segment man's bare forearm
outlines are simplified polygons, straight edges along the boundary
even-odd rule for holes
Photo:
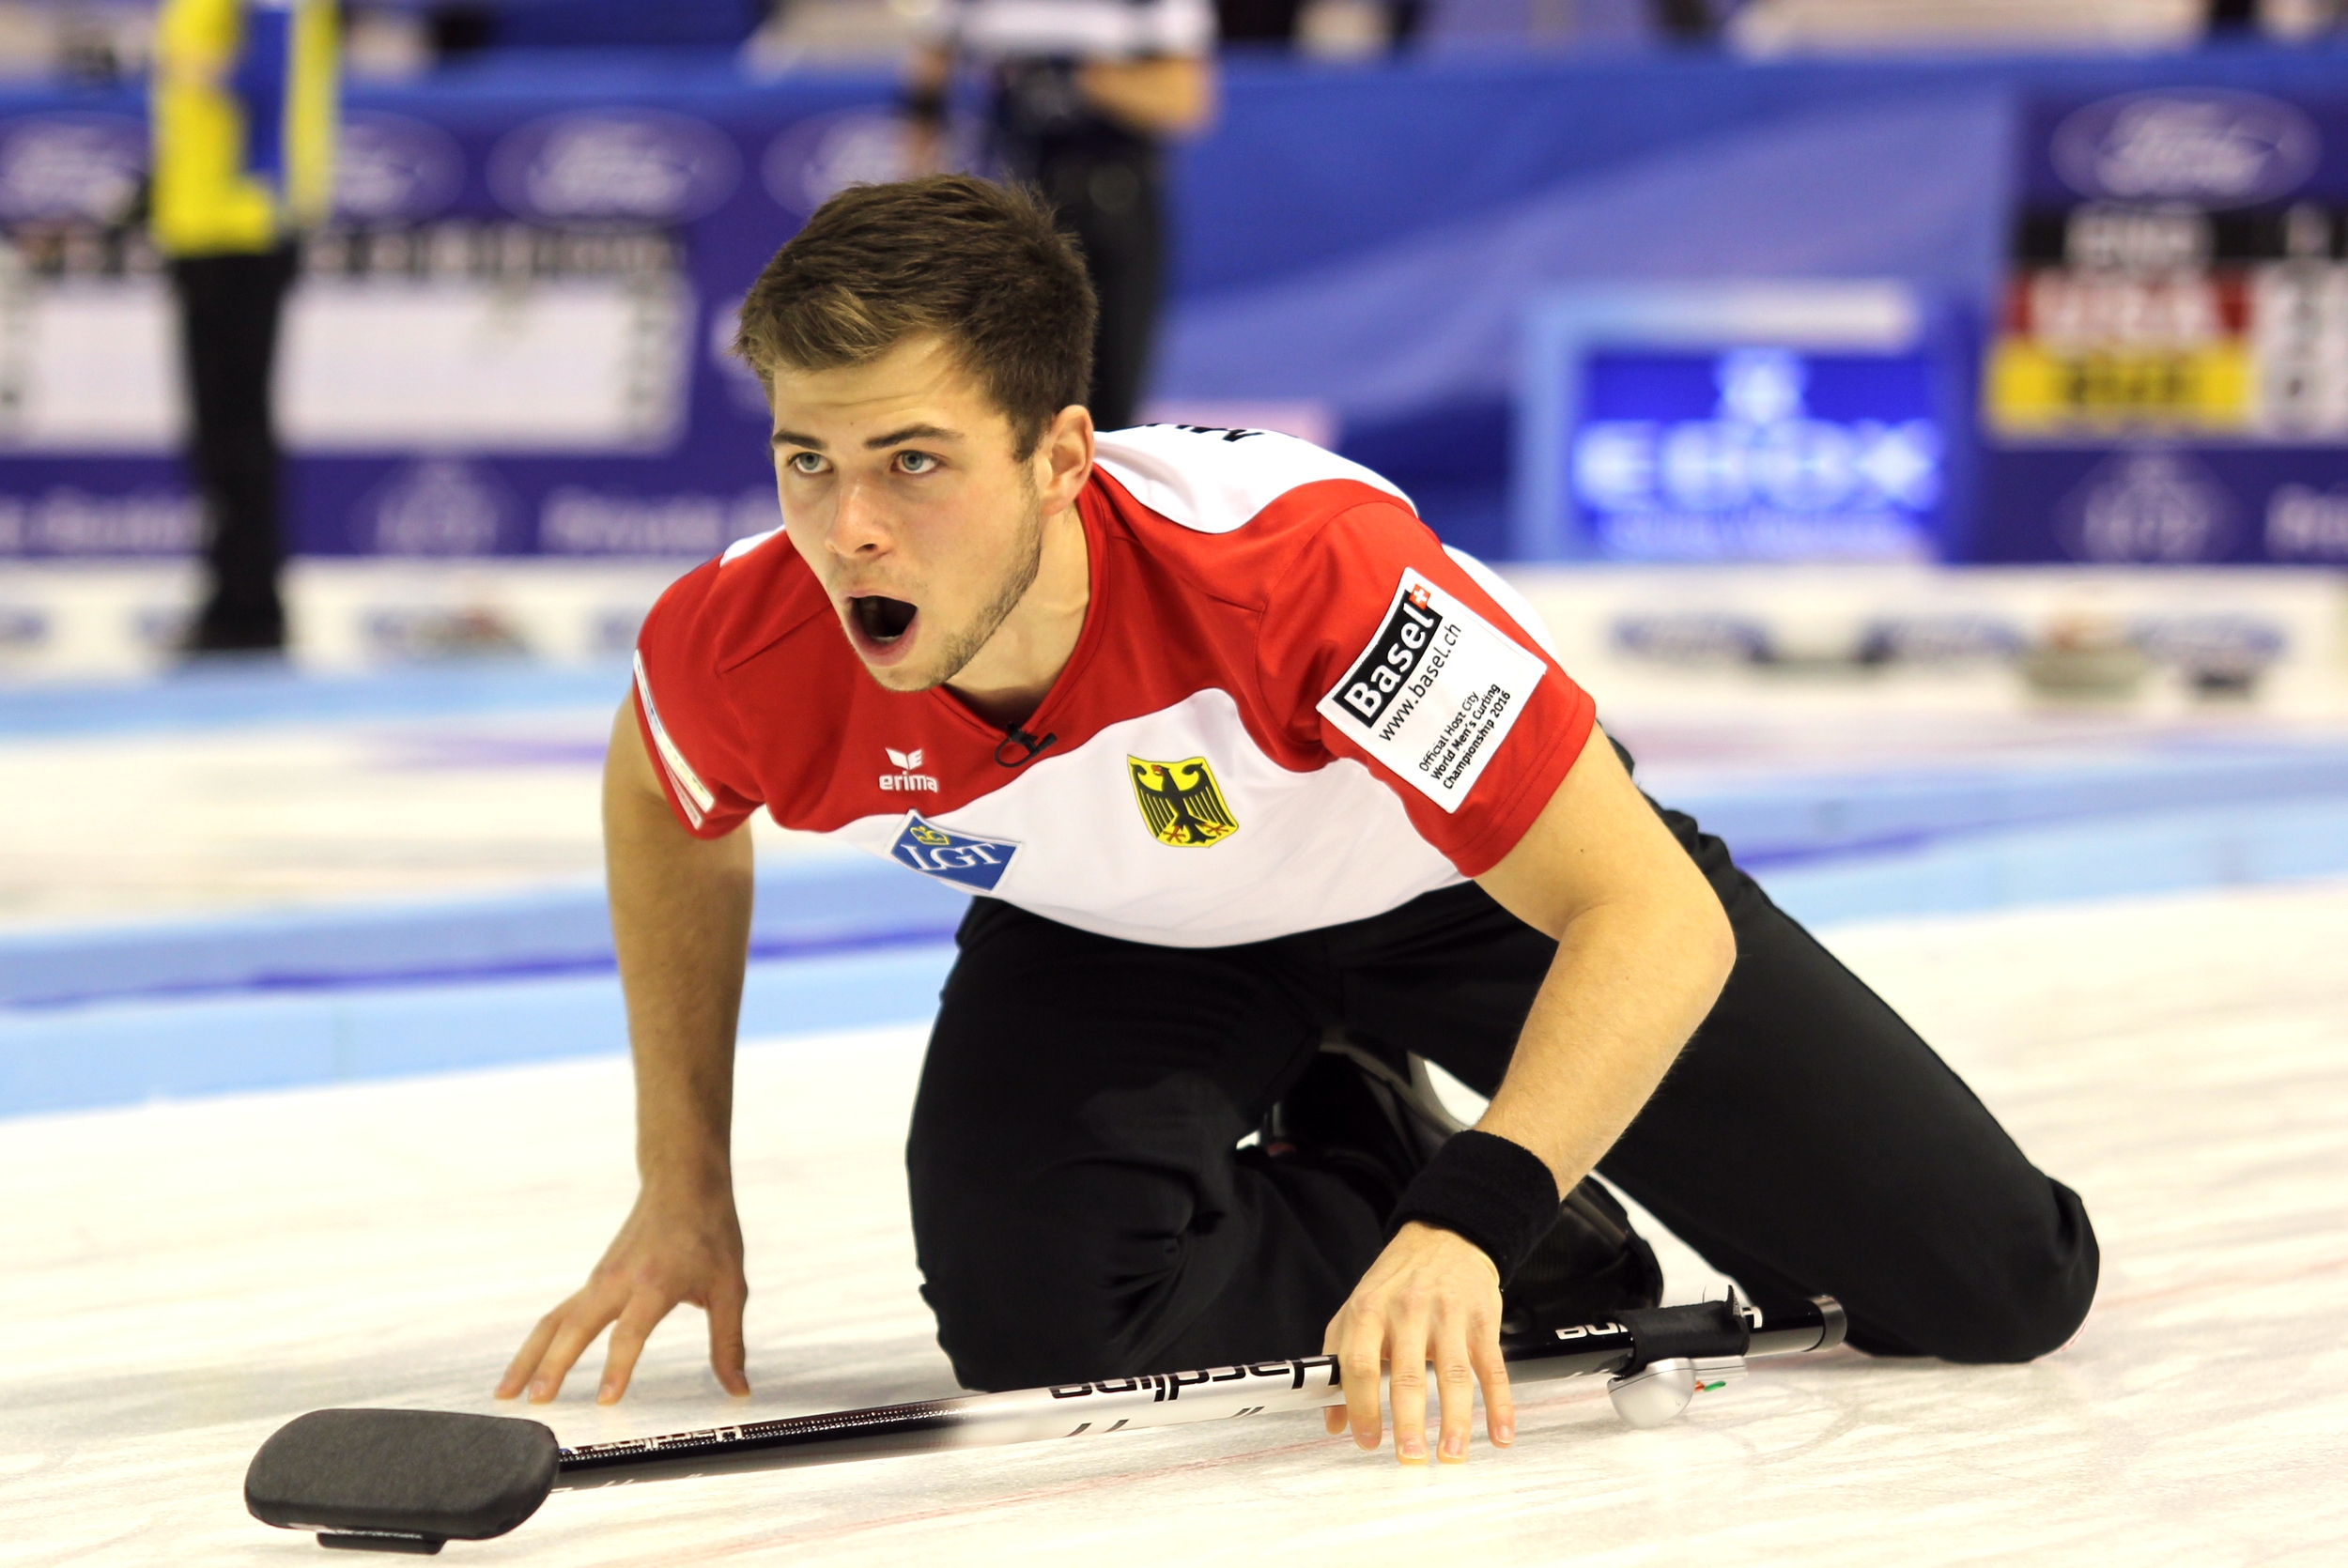
[[[1715,1002],[1735,962],[1735,937],[1716,893],[1634,786],[1603,735],[1594,731],[1567,779],[1518,849],[1478,881],[1519,917],[1556,937],[1559,944],[1501,1085],[1479,1127],[1533,1151],[1549,1164],[1563,1191],[1589,1171],[1630,1124]]]
[[[1580,914],[1567,929],[1529,1016],[1504,1081],[1478,1127],[1531,1149],[1548,1164],[1563,1193],[1592,1169],[1635,1117],[1716,999],[1734,961],[1733,938],[1708,888],[1697,880],[1695,892],[1707,908],[1661,899],[1628,907],[1601,906]]]
[[[646,1190],[720,1191],[730,1184],[730,1130],[734,1050],[752,905],[752,854],[747,827],[718,840],[697,839],[677,822],[654,776],[629,703],[622,705],[604,777],[604,819],[609,894],[618,962],[626,997],[637,1089],[639,1169]]]
[[[708,1312],[712,1368],[729,1392],[746,1396],[742,1245],[731,1188],[730,1140],[733,1057],[751,908],[751,850],[744,829],[712,842],[688,834],[670,809],[645,750],[631,700],[618,713],[607,755],[603,806],[610,906],[628,1018],[637,1088],[640,1194],[621,1230],[584,1284],[537,1323],[497,1386],[497,1397],[551,1401],[580,1355],[606,1328],[612,1330],[597,1400],[607,1404],[622,1398],[650,1331],[681,1301],[701,1305]]]

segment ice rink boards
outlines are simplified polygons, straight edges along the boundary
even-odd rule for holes
[[[2348,1558],[2348,883],[2325,883],[1833,927],[1831,944],[1923,1028],[2041,1163],[2084,1193],[2105,1247],[2099,1301],[2075,1345],[2030,1367],[1964,1368],[1835,1354],[1763,1368],[1659,1431],[1625,1429],[1591,1384],[1527,1391],[1517,1447],[1451,1469],[1405,1470],[1290,1416],[1082,1441],[556,1497],[516,1534],[446,1551],[451,1563],[1328,1562],[2329,1564]],[[488,1386],[530,1321],[579,1280],[631,1196],[626,1069],[609,1057],[0,1122],[7,1360],[0,1376],[0,1564],[286,1563],[319,1560],[309,1538],[268,1530],[244,1515],[238,1486],[252,1449],[285,1418],[315,1407],[376,1404],[492,1411]],[[700,1316],[686,1309],[656,1338],[630,1399],[600,1410],[579,1377],[545,1416],[566,1443],[944,1393],[953,1385],[915,1291],[900,1153],[919,1028],[762,1041],[744,1051],[737,1155],[752,1284],[749,1405],[727,1401],[703,1369]],[[1675,1299],[1713,1283],[1687,1253],[1669,1253]]]

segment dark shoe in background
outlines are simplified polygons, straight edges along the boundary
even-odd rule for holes
[[[1271,1108],[1259,1133],[1266,1158],[1301,1160],[1339,1176],[1364,1196],[1383,1222],[1411,1181],[1460,1124],[1440,1105],[1422,1062],[1331,1030],[1324,1036],[1318,1056],[1296,1084]]]
[[[1558,1221],[1503,1291],[1503,1334],[1547,1332],[1557,1328],[1605,1321],[1617,1310],[1653,1307],[1661,1301],[1663,1276],[1651,1245],[1634,1231],[1623,1207],[1612,1192],[1594,1177],[1583,1177],[1561,1203]]]
[[[1302,1160],[1346,1179],[1384,1218],[1405,1189],[1460,1123],[1440,1103],[1423,1060],[1336,1029],[1327,1032],[1315,1063],[1267,1115],[1259,1137],[1267,1158]],[[1503,1333],[1537,1332],[1607,1318],[1617,1310],[1657,1306],[1662,1291],[1661,1270],[1651,1246],[1634,1231],[1621,1204],[1596,1177],[1583,1177],[1560,1204],[1557,1222],[1510,1281],[1503,1295]]]

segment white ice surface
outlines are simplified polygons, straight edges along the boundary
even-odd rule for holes
[[[211,730],[0,739],[0,930],[494,893],[600,877],[599,776],[612,710],[600,706],[377,720],[254,724]],[[2068,712],[2026,710],[2002,683],[1954,683],[1937,702],[1921,679],[1887,684],[1744,684],[1662,696],[1633,683],[1631,697],[1604,703],[1605,721],[1638,754],[1641,780],[1661,798],[1806,776],[2120,760],[2194,746],[2335,742],[2346,731],[2338,714],[2321,718],[2263,707]],[[762,814],[752,817],[761,857],[852,851],[779,828]]]
[[[10,807],[0,822],[0,930],[461,896],[601,879],[600,767],[613,709],[596,707],[380,721],[247,726],[219,730],[0,739],[0,796]],[[761,856],[811,852],[821,841],[780,829],[762,816],[754,820]]]
[[[2348,1561],[2348,884],[1858,927],[1829,933],[1838,950],[1926,1031],[2042,1164],[2084,1192],[2105,1247],[2097,1309],[2074,1345],[2030,1367],[1965,1368],[1836,1354],[1760,1368],[1662,1430],[1625,1429],[1587,1382],[1526,1391],[1518,1445],[1455,1468],[1408,1470],[1324,1437],[1311,1416],[557,1497],[506,1539],[449,1545],[443,1562],[514,1563],[1195,1561],[1668,1564],[2314,1564]],[[0,1127],[0,1564],[320,1563],[316,1545],[247,1518],[238,1490],[249,1453],[278,1422],[318,1406],[378,1404],[493,1411],[487,1388],[531,1320],[579,1281],[631,1196],[625,1065],[604,1060],[3,1122]],[[751,1046],[740,1071],[739,1176],[752,1280],[749,1407],[725,1399],[702,1366],[701,1318],[688,1309],[656,1337],[629,1400],[602,1410],[580,1377],[542,1416],[569,1442],[940,1394],[952,1385],[915,1288],[899,1150],[919,1034],[893,1032]],[[1701,1284],[1686,1254],[1666,1245],[1676,1299]]]

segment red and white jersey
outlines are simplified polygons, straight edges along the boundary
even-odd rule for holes
[[[1371,916],[1488,869],[1516,845],[1579,755],[1594,724],[1592,700],[1562,672],[1523,599],[1480,563],[1443,546],[1398,491],[1369,470],[1294,438],[1269,433],[1151,425],[1100,436],[1094,474],[1077,502],[1089,554],[1090,602],[1074,653],[1024,730],[1052,740],[1032,755],[946,690],[891,693],[866,673],[819,582],[780,532],[745,541],[672,585],[644,623],[636,660],[637,715],[673,808],[695,835],[721,836],[763,805],[783,826],[836,836],[917,873],[1105,935],[1181,947],[1246,943]]]

